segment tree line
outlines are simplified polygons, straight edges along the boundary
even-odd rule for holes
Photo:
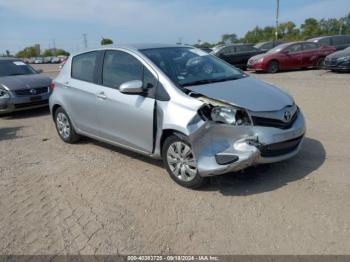
[[[293,41],[303,40],[319,36],[327,35],[350,34],[350,13],[344,17],[338,18],[322,19],[318,20],[314,18],[307,18],[298,28],[294,22],[290,21],[280,23],[278,27],[278,40]],[[212,47],[219,44],[230,43],[255,43],[268,41],[272,41],[276,39],[276,28],[272,26],[261,27],[257,26],[246,33],[242,38],[238,38],[236,34],[223,34],[219,42],[215,43],[204,42],[195,44],[198,47]]]
[[[38,48],[34,45],[35,46],[26,47],[15,54],[16,57],[21,58],[26,58],[44,56],[42,57],[57,56],[62,55],[69,56],[69,52],[68,52],[63,49],[51,48],[53,49],[47,49],[42,52],[41,53],[39,48]]]

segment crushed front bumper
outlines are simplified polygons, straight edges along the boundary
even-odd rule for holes
[[[273,127],[255,126],[233,126],[206,122],[199,130],[190,136],[193,149],[197,162],[198,170],[201,176],[212,176],[241,170],[253,165],[282,161],[292,157],[298,153],[302,144],[306,128],[303,115],[300,111],[291,128],[283,129]]]

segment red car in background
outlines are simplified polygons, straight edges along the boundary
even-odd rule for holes
[[[321,45],[317,43],[309,42],[291,42],[289,43],[281,44],[270,50],[266,53],[254,56],[248,60],[247,66],[249,70],[250,69],[257,71],[263,71],[271,73],[275,73],[281,70],[286,70],[304,68],[322,68],[323,66],[325,57],[330,54],[336,51],[336,48],[331,46]]]

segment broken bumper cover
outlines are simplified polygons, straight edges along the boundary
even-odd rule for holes
[[[273,127],[255,126],[234,126],[211,123],[205,123],[196,133],[191,136],[192,144],[194,147],[194,153],[196,157],[198,170],[201,176],[212,176],[241,170],[253,165],[268,163],[278,162],[292,157],[298,153],[301,147],[306,129],[304,118],[300,111],[292,126],[287,129],[282,129]]]

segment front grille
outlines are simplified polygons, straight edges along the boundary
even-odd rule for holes
[[[295,150],[299,145],[303,137],[304,136],[301,136],[294,139],[277,143],[266,145],[260,146],[259,148],[262,157],[272,157],[287,154]]]
[[[17,104],[14,105],[14,106],[16,109],[30,107],[35,106],[44,105],[48,104],[48,100],[46,100],[48,99],[44,100],[32,102]]]
[[[337,58],[329,58],[325,60],[325,65],[328,66],[336,66],[337,64]]]
[[[15,90],[15,93],[20,96],[37,95],[42,94],[48,92],[48,87],[40,87],[36,88],[32,88],[26,89]],[[33,91],[34,90],[36,91]]]
[[[296,111],[289,122],[283,122],[283,121],[278,119],[266,118],[262,117],[252,116],[252,120],[254,125],[257,126],[274,127],[282,129],[287,129],[291,127],[297,118],[298,114],[298,111]]]

